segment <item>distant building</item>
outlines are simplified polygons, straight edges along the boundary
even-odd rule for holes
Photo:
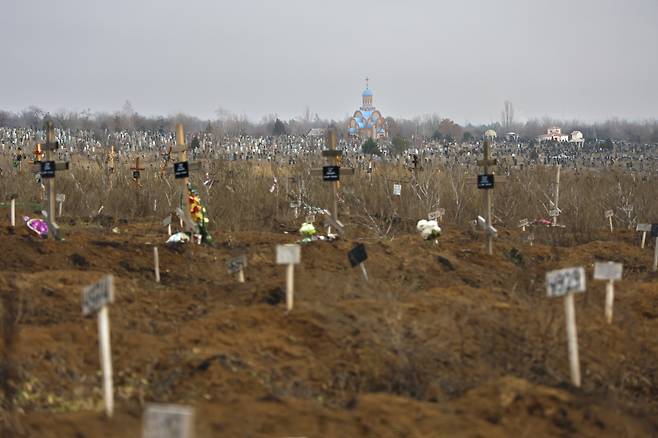
[[[369,88],[366,82],[366,88],[362,94],[362,105],[360,109],[355,112],[348,125],[348,133],[353,136],[357,136],[363,138],[374,138],[372,139],[386,138],[388,134],[386,122],[379,111],[373,105],[373,93]]]
[[[584,137],[581,131],[574,131],[568,135],[562,134],[561,128],[557,127],[553,127],[548,129],[546,134],[541,135],[536,139],[540,142],[552,141],[553,142],[566,142],[575,143],[581,146],[584,144]]]

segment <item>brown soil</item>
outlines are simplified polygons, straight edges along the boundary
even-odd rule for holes
[[[150,401],[189,404],[195,406],[197,437],[372,436],[657,436],[658,424],[658,275],[651,272],[653,247],[641,251],[636,232],[599,233],[591,243],[571,246],[549,246],[552,231],[540,232],[533,248],[522,242],[518,231],[502,231],[493,257],[486,256],[479,232],[450,230],[436,244],[408,234],[391,240],[367,241],[369,283],[349,265],[346,254],[357,241],[317,242],[302,248],[302,263],[296,267],[295,309],[285,313],[284,268],[273,263],[275,244],[294,242],[295,234],[261,232],[216,233],[214,246],[165,247],[162,227],[155,224],[120,225],[118,234],[96,223],[62,226],[66,240],[59,242],[37,240],[22,226],[12,235],[2,220],[0,234],[0,290],[5,311],[2,356],[5,436],[34,437],[140,437],[143,406]],[[545,298],[544,274],[554,268],[583,265],[591,275],[595,259],[624,262],[624,280],[617,284],[613,325],[604,323],[604,283],[588,280],[588,293],[577,295],[577,315],[583,382],[581,390],[570,387],[562,300]],[[81,317],[80,290],[106,273],[115,275],[117,298],[110,311],[117,412],[112,420],[103,419],[96,320]],[[244,252],[250,257],[244,285],[226,272],[225,261]],[[160,247],[162,284],[155,283],[152,266],[152,243]]]

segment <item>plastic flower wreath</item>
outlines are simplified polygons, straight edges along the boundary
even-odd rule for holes
[[[192,220],[196,223],[203,242],[211,242],[212,238],[207,229],[207,224],[209,220],[206,216],[207,212],[205,207],[202,203],[198,191],[192,188],[192,185],[188,183],[188,204]]]
[[[303,223],[299,231],[302,237],[301,243],[307,243],[312,241],[313,240],[313,236],[317,233],[317,231],[312,223]]]

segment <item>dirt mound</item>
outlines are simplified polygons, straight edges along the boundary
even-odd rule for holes
[[[157,401],[195,405],[198,436],[505,436],[514,435],[650,436],[658,434],[658,340],[658,276],[651,272],[652,249],[641,250],[632,232],[602,233],[586,245],[556,246],[548,233],[530,248],[516,231],[501,230],[493,258],[484,254],[482,237],[470,231],[449,230],[436,244],[408,234],[393,240],[367,240],[369,283],[348,262],[347,253],[358,241],[317,242],[302,248],[302,263],[296,267],[295,309],[285,313],[284,268],[273,263],[275,244],[295,242],[296,235],[248,232],[216,235],[214,246],[167,247],[159,224],[119,225],[117,232],[91,223],[62,228],[67,240],[56,242],[39,240],[21,228],[13,234],[0,230],[0,285],[3,307],[12,311],[4,321],[5,342],[3,346],[3,372],[11,377],[4,389],[5,429],[15,436],[139,436],[144,403]],[[577,296],[577,316],[583,379],[582,389],[570,389],[562,301],[545,298],[544,274],[554,268],[582,265],[590,272],[596,259],[624,262],[624,280],[618,283],[613,325],[604,323],[604,283],[589,281],[587,294]],[[117,298],[110,311],[117,414],[111,421],[102,418],[96,321],[81,317],[80,290],[106,273],[115,275]],[[225,262],[241,253],[249,255],[245,284],[226,272]],[[152,245],[159,245],[162,283],[154,282]]]

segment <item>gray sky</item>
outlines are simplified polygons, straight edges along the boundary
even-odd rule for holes
[[[18,110],[34,104],[52,112],[60,108],[116,111],[129,99],[138,112],[150,115],[184,112],[204,118],[213,116],[219,107],[257,119],[274,112],[285,118],[301,115],[306,106],[322,117],[344,117],[358,108],[365,77],[369,76],[375,104],[385,115],[409,117],[430,113],[452,118],[460,123],[498,121],[505,98],[513,102],[517,119],[547,116],[592,121],[615,116],[634,119],[658,118],[658,0],[380,0],[376,1],[256,0],[227,1],[223,0],[0,0],[0,109]]]

